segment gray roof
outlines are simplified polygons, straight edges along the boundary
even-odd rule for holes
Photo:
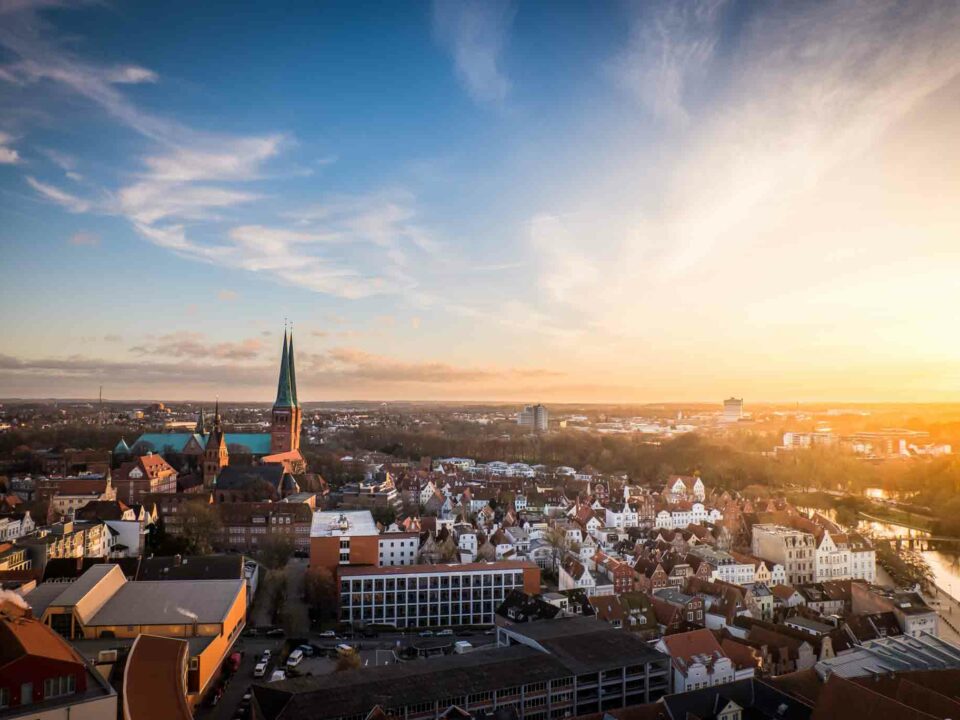
[[[40,618],[48,607],[69,587],[77,581],[72,582],[46,582],[39,585],[33,590],[24,596],[24,598],[31,608],[34,617]]]
[[[237,596],[244,589],[245,580],[152,581],[127,582],[87,623],[92,626],[119,625],[156,625],[188,623],[194,620],[199,623],[217,623],[222,622]]]
[[[528,647],[514,646],[495,650],[439,657],[434,659],[353,670],[320,676],[304,677],[262,685],[254,685],[254,693],[265,720],[284,718],[300,720],[316,720],[367,713],[373,706],[396,707],[438,700],[444,702],[471,694],[570,676],[569,671],[554,658]]]
[[[107,650],[129,648],[137,638],[99,638],[97,639],[73,639],[69,642],[81,655],[91,662],[96,662],[99,652]],[[187,641],[191,658],[197,656],[214,640],[215,636],[176,638]]]
[[[93,565],[80,576],[76,581],[69,583],[55,599],[48,605],[57,606],[74,606],[81,600],[102,580],[114,569],[115,564],[102,563]]]
[[[925,632],[917,637],[903,635],[867,641],[860,647],[815,664],[815,670],[822,680],[832,674],[837,674],[843,677],[861,677],[877,673],[900,672],[911,670],[932,670],[952,668],[960,668],[960,647]]]

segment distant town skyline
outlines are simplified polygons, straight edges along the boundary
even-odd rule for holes
[[[960,342],[953,330],[960,297],[960,136],[960,4],[947,1],[768,3],[722,0],[630,4],[457,2],[238,7],[234,2],[62,4],[40,0],[0,2],[0,397],[96,398],[99,385],[110,400],[272,400],[285,317],[293,323],[301,401],[443,400],[563,403],[717,402],[734,395],[750,402],[960,402]]]

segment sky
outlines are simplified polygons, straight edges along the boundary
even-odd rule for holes
[[[274,3],[0,0],[0,397],[96,397],[151,400],[270,400],[275,389],[284,321],[293,323],[301,400],[459,400],[587,402],[714,401],[734,394],[750,401],[960,401],[960,59],[960,2],[927,0],[595,2]]]

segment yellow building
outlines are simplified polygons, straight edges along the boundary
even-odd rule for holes
[[[187,640],[189,648],[187,680],[188,700],[192,705],[205,691],[245,625],[246,587],[244,579],[228,580],[152,581],[128,582],[117,564],[97,564],[72,583],[43,583],[25,597],[36,617],[66,638],[79,641],[113,639],[136,639],[140,634]]]

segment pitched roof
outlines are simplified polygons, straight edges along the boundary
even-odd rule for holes
[[[723,651],[714,634],[708,629],[702,628],[692,631],[663,636],[662,640],[676,667],[683,672],[696,660],[696,656],[705,656],[713,659],[724,656]]]
[[[189,646],[186,640],[141,634],[136,638],[129,652],[123,675],[123,717],[128,720],[139,720],[143,718],[161,718],[172,720],[191,720],[192,714],[186,701],[185,670]]]
[[[9,663],[25,655],[46,658],[58,661],[83,664],[82,658],[69,644],[54,631],[29,615],[29,611],[8,600],[0,604],[0,670]]]

